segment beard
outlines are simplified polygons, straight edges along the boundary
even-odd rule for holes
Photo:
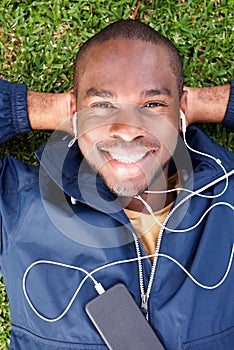
[[[142,177],[136,184],[132,184],[131,180],[117,179],[111,178],[111,176],[108,176],[102,173],[102,171],[98,171],[98,175],[100,176],[107,186],[111,192],[117,196],[122,197],[129,197],[131,198],[140,194],[147,190],[156,182],[161,178],[164,173],[165,170],[168,166],[170,159],[166,159],[163,163],[159,168],[155,170],[155,171],[151,177],[147,178],[145,173]],[[96,168],[92,165],[91,165],[94,170]],[[142,178],[145,178],[145,181],[142,181]]]

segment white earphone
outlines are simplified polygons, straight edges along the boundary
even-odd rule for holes
[[[75,112],[72,117],[72,124],[73,128],[74,136],[77,140],[78,137],[77,122],[78,113],[76,112]]]
[[[186,118],[184,113],[181,109],[180,112],[180,117],[181,121],[182,131],[184,134],[186,131]]]
[[[68,147],[72,147],[72,146],[78,138],[78,131],[77,124],[78,118],[78,114],[79,113],[75,112],[72,117],[72,126],[74,134],[74,138],[69,142]]]

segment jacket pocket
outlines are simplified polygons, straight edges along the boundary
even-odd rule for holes
[[[10,350],[107,350],[106,346],[102,344],[91,344],[71,343],[59,341],[43,338],[17,326],[12,325],[11,334]]]
[[[184,343],[183,345],[183,349],[200,350],[233,350],[234,348],[234,327],[233,327],[226,330],[216,334],[202,338],[188,342]]]

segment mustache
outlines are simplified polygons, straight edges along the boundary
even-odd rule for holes
[[[148,139],[136,140],[138,139],[128,142],[120,139],[116,139],[116,140],[105,141],[101,142],[98,143],[97,148],[101,151],[116,149],[122,149],[127,150],[135,148],[143,148],[156,150],[160,148],[160,144],[158,141],[154,140],[146,140]]]

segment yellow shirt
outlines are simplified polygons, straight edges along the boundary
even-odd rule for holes
[[[174,202],[171,203],[159,211],[153,213],[160,223],[159,225],[151,215],[147,213],[143,213],[125,209],[124,210],[142,243],[148,255],[154,254],[156,247],[159,234],[161,228],[160,224],[162,224],[166,218]],[[176,174],[169,179],[170,183],[173,183],[174,188],[178,187],[178,175]],[[152,262],[154,258],[152,256],[151,260]]]
[[[150,214],[132,211],[127,209],[124,210],[142,243],[148,255],[155,253],[158,237],[161,227],[154,219]],[[158,212],[153,212],[158,221],[159,221],[162,225],[168,214],[173,203],[173,202]],[[150,260],[153,261],[153,256]]]

